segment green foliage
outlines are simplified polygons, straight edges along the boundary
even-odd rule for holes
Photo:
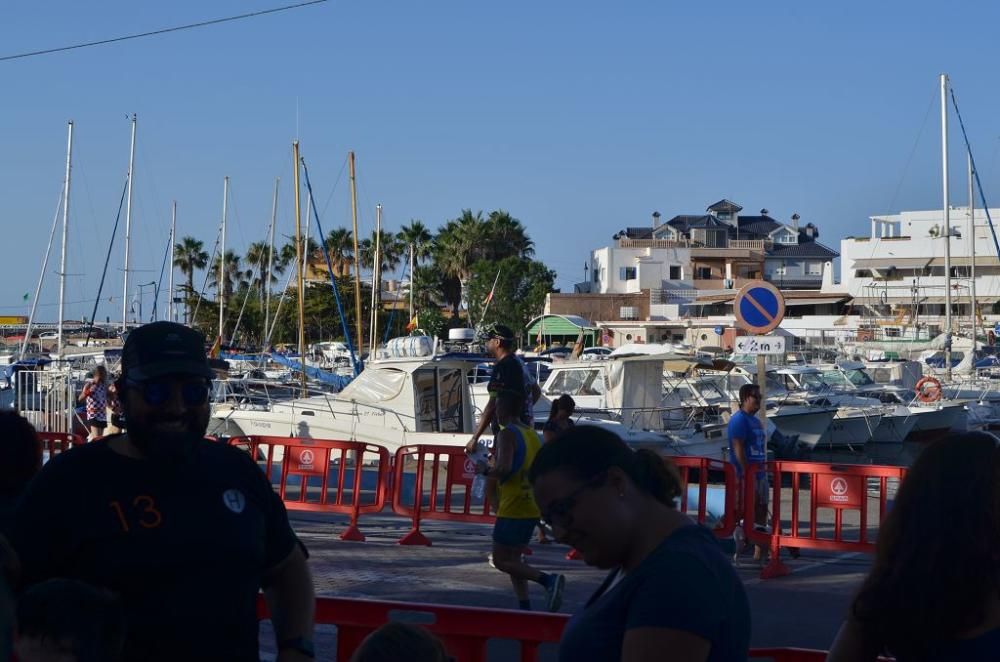
[[[432,337],[446,339],[448,325],[447,321],[439,307],[431,305],[418,310],[418,327]]]
[[[474,264],[467,287],[470,317],[477,325],[482,318],[486,323],[493,322],[507,325],[519,335],[523,333],[529,321],[541,313],[547,293],[552,291],[556,274],[542,263],[528,258],[511,256],[498,261],[482,260]],[[500,274],[492,301],[485,307],[485,301],[497,276],[498,269]],[[483,318],[484,308],[487,312]]]

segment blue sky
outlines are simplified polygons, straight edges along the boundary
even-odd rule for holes
[[[221,213],[223,176],[232,177],[229,246],[240,250],[265,236],[275,176],[282,178],[278,232],[292,233],[290,141],[299,135],[327,230],[350,223],[349,191],[343,169],[348,149],[357,152],[362,232],[371,232],[376,202],[382,202],[388,230],[419,217],[434,229],[463,210],[505,209],[522,220],[564,292],[580,279],[587,254],[624,226],[646,224],[655,209],[665,216],[698,212],[723,196],[786,221],[794,211],[821,227],[820,240],[838,249],[841,236],[866,232],[868,215],[941,206],[937,74],[949,72],[970,131],[988,200],[997,197],[1000,90],[993,81],[1000,48],[990,27],[1000,20],[997,3],[850,2],[832,3],[527,2],[487,3],[441,0],[434,2],[332,2],[266,17],[71,52],[0,62],[0,222],[8,239],[0,288],[0,314],[27,314],[22,294],[34,290],[63,176],[66,120],[76,125],[67,294],[69,318],[90,315],[127,166],[130,112],[139,115],[134,207],[133,284],[157,279],[167,242],[171,200],[178,200],[178,232],[214,245]],[[263,0],[72,3],[8,3],[0,12],[0,55],[99,39],[278,6]],[[121,316],[122,246],[119,234],[98,316]],[[39,309],[42,320],[56,318],[58,247],[54,249]],[[964,162],[956,124],[952,122],[953,204],[965,204]]]

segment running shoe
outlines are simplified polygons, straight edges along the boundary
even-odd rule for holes
[[[560,608],[562,604],[563,591],[565,583],[565,576],[562,574],[553,574],[549,585],[545,588],[546,596],[546,607],[548,612],[557,612]]]

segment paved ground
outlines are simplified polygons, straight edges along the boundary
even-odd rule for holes
[[[310,550],[312,570],[319,595],[355,597],[500,608],[511,608],[515,604],[508,578],[487,565],[490,527],[481,525],[428,522],[421,529],[434,542],[431,547],[400,546],[395,542],[410,529],[408,520],[390,515],[366,516],[361,523],[367,542],[341,542],[338,537],[345,524],[344,518],[293,514],[293,525]],[[804,550],[800,559],[786,561],[792,570],[791,576],[764,581],[759,578],[759,567],[747,556],[736,565],[749,593],[753,614],[753,647],[790,646],[827,649],[833,638],[852,595],[869,568],[870,556],[858,554],[828,554]],[[578,611],[604,575],[579,561],[565,561],[566,547],[534,545],[529,561],[541,569],[562,572],[568,576],[563,613]],[[320,659],[333,660],[334,628],[322,628],[317,638]],[[512,659],[515,650],[499,642],[491,648],[491,660]],[[261,636],[265,653],[274,651],[267,631]],[[532,587],[535,605],[541,604],[542,590]],[[554,650],[545,651],[544,659],[554,659]]]

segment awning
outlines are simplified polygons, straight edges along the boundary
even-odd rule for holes
[[[581,330],[587,335],[594,335],[598,329],[589,320],[575,315],[560,315],[548,314],[540,316],[528,323],[527,334],[529,338],[535,338],[540,332],[544,336],[568,336],[577,337]]]
[[[899,258],[890,256],[879,258],[857,259],[853,262],[853,269],[872,269],[882,271],[894,267],[898,269],[922,269],[928,267],[944,267],[945,259],[940,257]],[[1000,258],[995,256],[977,255],[975,261],[976,267],[1000,267]],[[973,260],[968,256],[956,256],[951,258],[951,267],[969,267]]]

